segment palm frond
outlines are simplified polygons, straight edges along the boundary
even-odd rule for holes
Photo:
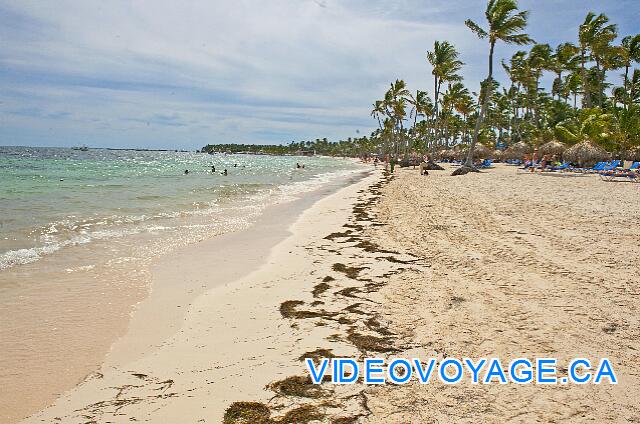
[[[469,19],[465,20],[465,25],[473,31],[476,35],[477,36],[482,39],[487,37],[488,33],[478,25],[476,23]]]
[[[530,37],[526,34],[517,34],[515,35],[507,36],[501,39],[504,41],[509,44],[524,45],[535,43],[535,41]]]

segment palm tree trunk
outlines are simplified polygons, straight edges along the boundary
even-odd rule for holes
[[[602,108],[604,93],[602,81],[606,76],[606,70],[603,71],[601,70],[599,61],[596,58],[596,63],[598,91],[598,104],[600,108]],[[601,76],[601,72],[603,72],[602,79]]]
[[[434,115],[437,116],[438,112],[438,99],[439,91],[438,78],[436,74],[434,77],[434,96],[435,100],[434,105]]]
[[[473,155],[475,147],[478,141],[481,125],[488,108],[491,94],[492,85],[491,85],[493,69],[493,58],[495,42],[490,42],[489,63],[489,68],[488,77],[485,82],[485,91],[481,109],[475,125],[474,132],[470,147],[465,161],[463,166],[473,168]]]
[[[586,75],[585,62],[585,51],[583,47],[581,50],[581,71],[582,83],[583,89],[584,103],[587,108],[591,108],[591,103],[590,92],[588,88],[588,83]]]
[[[435,100],[434,105],[434,143],[437,147],[440,138],[439,135],[439,125],[440,127],[439,112],[438,101],[441,82],[436,74],[434,81],[434,88],[435,92],[434,96]]]
[[[629,92],[628,94],[628,76],[630,64],[626,62],[625,66],[624,83],[624,89],[625,95],[629,95],[627,100],[624,104],[625,110],[628,110],[631,104],[631,97]]]

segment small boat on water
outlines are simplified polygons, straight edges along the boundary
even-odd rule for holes
[[[88,151],[88,146],[84,145],[80,146],[76,146],[72,147],[72,150],[83,151]]]

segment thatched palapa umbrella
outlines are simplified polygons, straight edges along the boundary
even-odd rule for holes
[[[561,155],[568,148],[565,144],[555,140],[542,144],[538,149],[541,155]]]
[[[501,150],[494,150],[491,156],[493,160],[501,160],[503,157],[503,153],[505,153]]]
[[[431,155],[431,158],[435,160],[446,159],[446,154],[447,150],[446,149],[442,149],[440,150],[433,153],[435,154]]]
[[[482,144],[477,144],[475,147],[473,154],[473,158],[476,159],[485,159],[491,156],[493,151],[486,146]],[[467,150],[465,153],[469,152]]]
[[[460,149],[454,149],[453,152],[453,158],[457,160],[462,160],[466,158],[468,150],[468,148],[462,148]]]
[[[509,147],[504,151],[503,155],[503,159],[523,159],[524,155],[532,152],[532,148],[527,144],[521,141]]]
[[[451,160],[454,159],[455,153],[455,151],[451,149],[447,149],[449,150],[444,150],[440,152],[440,157],[443,159]]]
[[[583,166],[592,166],[601,161],[609,160],[611,156],[608,152],[599,146],[587,140],[585,140],[573,146],[565,151],[563,155],[563,160],[569,162]]]
[[[636,147],[627,150],[623,152],[622,153],[621,155],[624,160],[633,161],[640,161],[640,147]]]

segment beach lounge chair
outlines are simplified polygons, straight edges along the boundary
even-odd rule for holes
[[[609,167],[599,172],[602,174],[612,173],[619,172],[629,172],[634,171],[638,169],[640,165],[640,162],[627,162],[628,166],[626,166],[620,169],[619,167],[613,168]]]
[[[565,170],[578,173],[593,173],[603,169],[608,163],[606,162],[597,162],[593,167],[589,168],[587,168],[579,166],[571,166],[571,165]]]
[[[615,168],[602,171],[599,172],[602,180],[607,181],[623,181],[640,182],[640,162],[632,162],[627,168],[621,169],[617,169]],[[616,162],[620,163],[620,161],[613,161]]]
[[[593,173],[603,170],[608,166],[608,162],[599,162],[591,168],[583,168],[583,170],[584,172]]]
[[[615,171],[620,165],[621,163],[622,162],[618,160],[614,160],[609,164],[607,165],[602,169],[598,171],[599,173],[611,171]]]
[[[632,170],[613,170],[605,172],[600,173],[600,176],[603,181],[614,182],[631,182],[640,183],[640,171],[636,168]]]
[[[570,163],[566,162],[560,165],[554,166],[547,166],[547,167],[543,169],[543,171],[548,172],[560,171],[569,170],[570,166]]]
[[[631,182],[640,183],[640,173],[636,172],[618,172],[605,175],[601,175],[601,180],[609,182]]]
[[[602,171],[605,171],[615,169],[616,165],[617,167],[619,163],[619,161],[616,161],[612,162],[598,162],[597,164],[590,168],[574,168],[574,170],[578,172],[591,173],[598,173]]]

